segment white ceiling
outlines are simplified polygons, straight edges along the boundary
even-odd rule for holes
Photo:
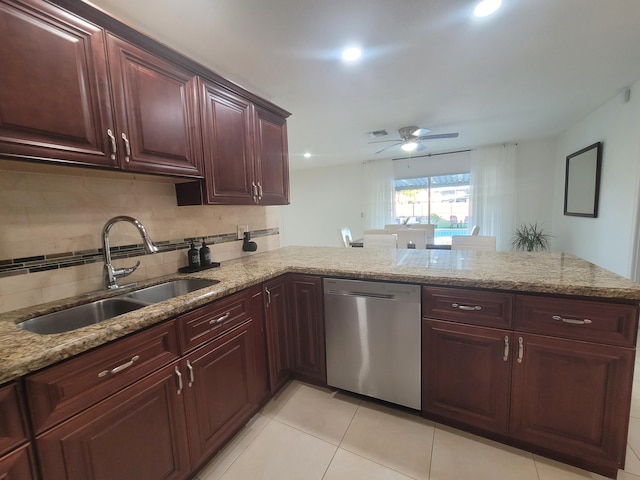
[[[382,156],[396,158],[405,154],[397,147],[375,156],[381,145],[369,145],[368,131],[386,128],[393,139],[401,126],[414,125],[430,128],[433,134],[459,131],[458,139],[428,140],[425,153],[447,151],[548,137],[562,131],[640,79],[640,0],[503,0],[503,8],[484,20],[471,17],[476,0],[180,0],[92,0],[93,4],[292,113],[288,123],[291,169],[297,169],[364,161]],[[346,65],[338,58],[343,47],[353,44],[361,45],[365,53],[357,63]],[[309,160],[302,157],[305,150],[314,154]]]

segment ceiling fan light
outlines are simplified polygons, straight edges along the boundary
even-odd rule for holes
[[[484,17],[490,15],[500,8],[501,4],[501,0],[483,0],[477,4],[474,10],[474,15],[477,17]]]
[[[406,142],[401,145],[401,149],[407,152],[411,152],[416,150],[418,147],[418,142],[412,141],[408,141],[410,142]]]

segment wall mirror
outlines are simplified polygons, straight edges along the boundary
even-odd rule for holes
[[[565,195],[564,200],[564,215],[587,217],[597,217],[602,153],[602,142],[598,142],[566,157]]]

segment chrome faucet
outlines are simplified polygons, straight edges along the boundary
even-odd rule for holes
[[[118,278],[127,276],[134,272],[140,264],[139,260],[133,267],[116,269],[112,266],[109,239],[109,231],[114,224],[121,221],[125,221],[134,225],[138,230],[144,242],[145,251],[148,253],[154,253],[158,252],[158,248],[153,242],[149,236],[144,226],[135,218],[128,216],[116,216],[107,221],[103,228],[102,234],[105,278],[106,288],[111,289],[116,289],[121,287],[135,285],[133,284],[120,286],[116,283]]]

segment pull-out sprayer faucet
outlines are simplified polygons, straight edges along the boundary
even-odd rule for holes
[[[111,289],[122,288],[117,285],[117,278],[128,276],[136,270],[140,264],[139,260],[133,267],[116,269],[112,266],[109,239],[109,231],[114,224],[121,221],[125,221],[134,225],[138,230],[143,240],[145,249],[147,253],[154,253],[158,252],[158,248],[153,242],[149,236],[144,226],[135,218],[128,216],[116,216],[105,223],[102,233],[105,278],[106,288]]]

